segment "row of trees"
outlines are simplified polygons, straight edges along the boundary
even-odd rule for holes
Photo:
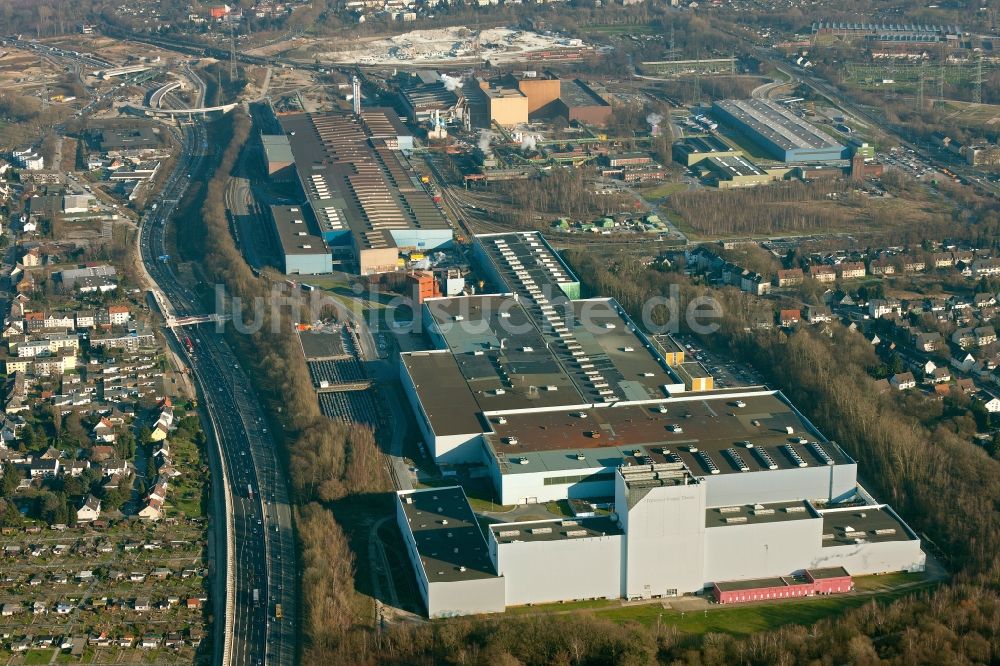
[[[266,279],[253,276],[230,235],[224,202],[226,184],[251,130],[251,121],[243,111],[235,111],[216,128],[226,145],[215,175],[207,185],[199,219],[183,221],[179,232],[204,240],[201,262],[208,276],[227,287],[229,297],[241,299],[243,320],[251,321],[259,307],[264,322],[259,331],[250,335],[231,334],[230,339],[243,360],[253,367],[270,416],[281,424],[281,437],[294,496],[300,509],[296,511],[297,531],[300,541],[305,650],[324,651],[337,644],[345,633],[354,628],[358,613],[353,611],[362,604],[355,590],[353,557],[346,536],[329,509],[329,503],[354,495],[387,490],[387,476],[371,430],[361,425],[337,423],[322,415],[293,324],[302,313],[286,308],[271,308],[273,294]],[[198,258],[198,247],[187,248],[193,258]],[[303,663],[321,663],[306,655]]]

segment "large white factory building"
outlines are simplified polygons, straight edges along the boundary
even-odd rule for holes
[[[613,299],[579,299],[579,281],[537,233],[511,233],[476,237],[475,252],[500,294],[427,300],[422,313],[423,325],[436,350],[401,354],[400,375],[428,449],[437,462],[489,478],[500,504],[515,505],[567,500],[584,509],[573,519],[494,523],[482,530],[461,486],[399,492],[397,515],[430,617],[501,611],[507,606],[595,598],[637,599],[691,594],[712,587],[726,599],[751,599],[753,594],[790,596],[846,590],[851,576],[924,568],[919,537],[889,507],[878,502],[857,483],[857,462],[819,432],[781,393],[762,387],[695,392]]]

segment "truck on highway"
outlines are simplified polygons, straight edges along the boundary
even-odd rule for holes
[[[189,336],[185,336],[184,341],[184,345],[189,354],[194,354],[194,346]]]
[[[283,616],[282,612],[282,608],[281,604],[276,604],[275,607],[275,617],[277,620],[281,620]]]
[[[252,485],[248,485],[248,498],[251,499],[254,497]]]
[[[252,593],[253,601],[254,605],[257,606],[260,604],[260,597],[259,590],[258,588],[254,588]]]

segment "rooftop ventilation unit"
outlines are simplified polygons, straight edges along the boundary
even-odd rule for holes
[[[517,460],[517,463],[521,465],[526,465],[530,463],[529,459],[525,457],[522,457]]]
[[[529,528],[529,533],[534,534],[548,534],[552,532],[552,527],[536,527],[534,528]]]
[[[508,437],[504,440],[506,444],[511,445],[517,445],[519,442],[518,438],[514,437]]]
[[[736,468],[743,472],[748,472],[750,469],[739,453],[735,448],[728,448],[726,453]]]
[[[808,445],[815,455],[826,465],[835,465],[834,461],[827,453],[820,443],[812,443]]]
[[[778,467],[771,457],[764,449],[760,448],[753,449],[761,461],[767,469],[773,470],[778,469]]]
[[[715,475],[721,473],[714,461],[708,453],[704,451],[701,451],[697,453],[699,457],[705,465],[711,474]]]
[[[507,419],[503,416],[500,416],[496,418],[495,422],[498,424],[502,425],[507,423]]]
[[[791,444],[784,444],[782,448],[795,465],[801,468],[807,467],[808,465],[801,457]]]

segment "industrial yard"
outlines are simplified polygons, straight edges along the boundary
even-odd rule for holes
[[[527,55],[551,50],[580,48],[584,46],[582,41],[509,28],[494,28],[477,31],[456,27],[427,30],[417,30],[400,35],[368,41],[363,47],[345,51],[329,51],[316,53],[317,58],[337,63],[352,63],[370,65],[453,63],[458,61],[479,62],[486,60],[496,63],[511,63]]]

